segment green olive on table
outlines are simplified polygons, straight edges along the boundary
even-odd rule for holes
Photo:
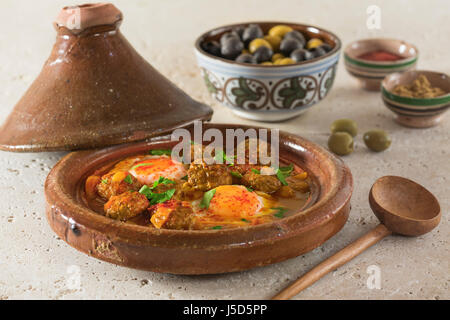
[[[335,132],[330,135],[328,142],[328,146],[330,150],[334,153],[338,155],[347,155],[353,152],[353,149],[354,145],[352,136],[346,132]]]
[[[381,130],[370,130],[363,135],[363,139],[367,147],[371,150],[376,152],[380,152],[386,150],[391,144],[391,140],[385,131]]]
[[[345,132],[349,133],[352,137],[356,136],[358,131],[356,122],[350,119],[347,119],[343,118],[345,119],[339,119],[334,121],[331,125],[330,129],[332,133],[339,132]]]

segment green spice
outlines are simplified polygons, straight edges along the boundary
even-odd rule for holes
[[[180,179],[185,180],[187,181],[188,179],[188,175],[186,175]]]
[[[252,167],[251,171],[256,174],[260,174],[260,170],[253,168]]]
[[[151,205],[158,203],[162,203],[171,199],[176,191],[176,189],[170,189],[166,191],[161,193],[157,193],[153,192],[153,188],[154,190],[158,185],[163,184],[167,185],[168,184],[174,184],[175,182],[169,179],[163,178],[165,177],[160,176],[158,180],[154,182],[153,186],[151,187],[144,185],[138,192],[146,196],[149,200]]]
[[[234,166],[234,162],[233,159],[232,159],[225,154],[223,150],[218,150],[217,152],[216,150],[215,157],[216,163],[228,163],[230,167],[231,166]]]
[[[285,213],[289,210],[288,209],[283,207],[275,207],[271,209],[277,210],[276,214],[275,212],[274,215],[275,217],[279,218],[283,218]]]
[[[128,174],[124,180],[126,183],[130,184],[134,183],[133,182],[132,178],[130,174]]]
[[[243,177],[241,173],[234,171],[229,172],[231,173],[231,175],[237,178],[241,178]]]
[[[246,187],[247,191],[251,192],[255,191],[250,187]]]
[[[288,175],[292,172],[294,168],[293,164],[288,165],[290,166],[284,167],[279,167],[279,169],[283,174],[287,176]]]
[[[247,220],[248,219],[242,218],[241,221],[247,222],[251,222]]]
[[[169,179],[165,178],[162,176],[160,176],[158,180],[155,181],[151,189],[153,189],[157,187],[158,185],[163,184],[167,185],[168,184],[174,184],[175,182]]]
[[[288,185],[287,181],[285,179],[286,175],[279,169],[277,169],[276,174],[281,183],[286,186],[287,185]]]
[[[210,229],[222,229],[222,226],[218,225],[219,226],[214,226]]]
[[[153,149],[155,150],[151,150],[150,149],[149,154],[154,155],[171,155],[172,150],[170,149]]]
[[[101,183],[106,184],[108,183],[108,180],[107,179],[103,179],[102,178]]]
[[[216,189],[212,189],[206,192],[205,193],[200,204],[200,208],[204,208],[208,209],[211,201],[216,191]]]

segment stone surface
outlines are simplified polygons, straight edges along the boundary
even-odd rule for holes
[[[334,87],[328,97],[301,117],[282,123],[262,125],[297,133],[321,145],[326,145],[330,123],[337,118],[350,117],[357,121],[361,133],[372,128],[381,128],[389,132],[393,140],[391,148],[385,152],[377,154],[368,151],[363,143],[361,134],[356,137],[356,151],[343,159],[351,168],[355,182],[350,218],[343,230],[322,246],[307,254],[275,265],[234,274],[205,276],[177,276],[132,270],[96,260],[78,252],[56,237],[46,223],[43,184],[50,169],[65,153],[17,154],[0,152],[0,299],[29,298],[74,299],[107,298],[166,299],[221,299],[268,298],[302,274],[375,226],[377,222],[369,207],[367,197],[371,185],[379,176],[391,174],[408,177],[426,186],[440,201],[443,214],[441,224],[431,233],[417,238],[389,237],[298,295],[296,299],[449,299],[450,269],[449,236],[450,180],[450,118],[448,114],[440,126],[424,130],[406,129],[393,122],[391,112],[383,106],[379,93],[361,91],[354,80],[347,74],[341,60]],[[196,65],[192,45],[197,35],[205,30],[227,23],[255,20],[281,20],[316,24],[333,31],[340,36],[344,44],[356,39],[368,37],[392,37],[405,39],[417,45],[420,52],[418,68],[450,73],[448,32],[450,26],[448,1],[409,1],[401,11],[394,3],[383,2],[381,6],[381,30],[368,30],[366,26],[366,9],[374,1],[347,1],[346,5],[333,1],[282,1],[275,4],[269,1],[142,1],[113,1],[124,14],[122,31],[139,52],[166,76],[195,98],[214,106],[214,122],[255,123],[237,118],[209,97]],[[0,4],[0,59],[0,123],[4,120],[11,109],[38,73],[49,53],[55,36],[51,23],[62,6],[72,4],[65,1],[42,0],[33,5],[24,0],[3,0]],[[368,289],[368,269],[373,264],[381,270],[381,289]],[[77,287],[77,273],[80,281]]]

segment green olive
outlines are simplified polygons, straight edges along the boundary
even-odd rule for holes
[[[352,136],[346,132],[335,132],[329,137],[328,144],[329,149],[334,153],[338,155],[347,155],[353,152],[353,149],[354,145]]]
[[[350,119],[337,119],[339,120],[335,120],[331,125],[331,129],[330,127],[332,133],[339,132],[345,132],[349,133],[354,138],[357,134],[357,126],[356,122]]]
[[[373,151],[378,152],[386,150],[391,144],[391,140],[385,131],[381,130],[373,130],[369,131],[364,134],[363,139],[367,147]]]

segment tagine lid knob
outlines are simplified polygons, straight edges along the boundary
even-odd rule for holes
[[[87,4],[76,6],[67,6],[61,9],[54,22],[55,29],[57,30],[61,27],[65,27],[73,33],[78,34],[89,28],[97,26],[110,25],[119,26],[123,18],[122,12],[110,3],[95,3],[93,4]]]

